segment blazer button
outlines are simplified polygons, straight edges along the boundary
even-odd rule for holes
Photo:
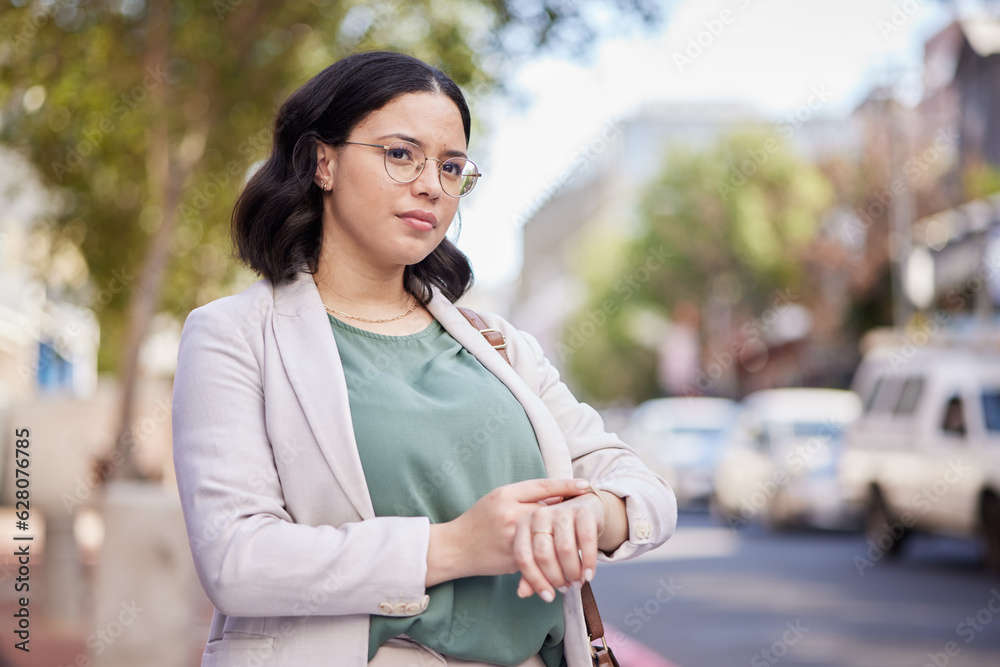
[[[379,604],[379,612],[383,615],[391,615],[393,612],[393,605],[387,602],[383,602]]]
[[[406,615],[407,607],[406,603],[400,602],[394,606],[393,611],[394,615]]]
[[[421,610],[420,604],[416,602],[411,602],[406,605],[406,614],[411,615],[418,614]]]
[[[640,539],[644,540],[649,538],[651,534],[651,525],[646,521],[638,521],[635,526],[635,535]]]
[[[424,595],[421,601],[420,606],[421,610],[426,610],[429,604],[430,599],[428,595]]]

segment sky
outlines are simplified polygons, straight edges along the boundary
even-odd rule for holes
[[[905,102],[918,102],[923,43],[951,20],[949,12],[931,0],[682,0],[658,30],[599,39],[584,63],[551,54],[524,61],[511,76],[508,88],[530,103],[518,106],[498,97],[474,107],[488,132],[472,141],[469,152],[484,174],[473,194],[461,203],[462,227],[458,245],[471,259],[478,285],[497,291],[515,279],[520,265],[520,231],[524,215],[572,162],[575,155],[611,124],[626,118],[646,103],[680,102],[735,102],[748,104],[766,118],[777,120],[804,103],[817,90],[828,99],[813,117],[844,117],[876,85],[896,77]]]

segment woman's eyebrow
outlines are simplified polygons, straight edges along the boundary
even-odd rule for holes
[[[389,138],[395,138],[410,142],[417,145],[426,152],[424,144],[418,139],[399,133],[390,133],[377,138],[377,141],[382,141]],[[463,151],[455,150],[449,150],[442,153],[447,157],[461,157],[467,159],[467,155]]]

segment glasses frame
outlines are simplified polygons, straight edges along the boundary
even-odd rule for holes
[[[401,139],[386,145],[347,141],[343,141],[347,144],[380,148],[384,151],[384,168],[391,179],[399,183],[410,183],[416,180],[422,173],[428,161],[433,160],[438,162],[437,169],[439,183],[443,193],[453,198],[462,198],[468,195],[474,190],[478,180],[482,175],[473,161],[467,158],[462,158],[475,169],[475,173],[467,176],[474,176],[476,180],[468,191],[460,195],[454,195],[446,191],[443,181],[441,179],[443,163],[456,158],[449,158],[443,161],[436,158],[428,157],[420,146],[407,140]],[[389,170],[388,157],[388,151],[394,144],[405,143],[416,147],[424,155],[424,159],[413,178],[404,181],[394,177]]]

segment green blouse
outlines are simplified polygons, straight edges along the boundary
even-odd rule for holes
[[[536,437],[524,410],[508,389],[436,321],[417,334],[390,337],[353,327],[331,316],[331,323],[344,368],[356,441],[376,516],[427,516],[432,523],[447,522],[459,516],[489,491],[501,485],[546,476]],[[429,605],[423,613],[407,617],[371,615],[369,661],[386,640],[402,633],[428,647],[455,658],[516,666],[539,653],[547,667],[565,666],[562,647],[564,624],[561,593],[553,603],[545,603],[537,595],[523,600],[516,595],[520,574],[467,577],[428,587]]]

